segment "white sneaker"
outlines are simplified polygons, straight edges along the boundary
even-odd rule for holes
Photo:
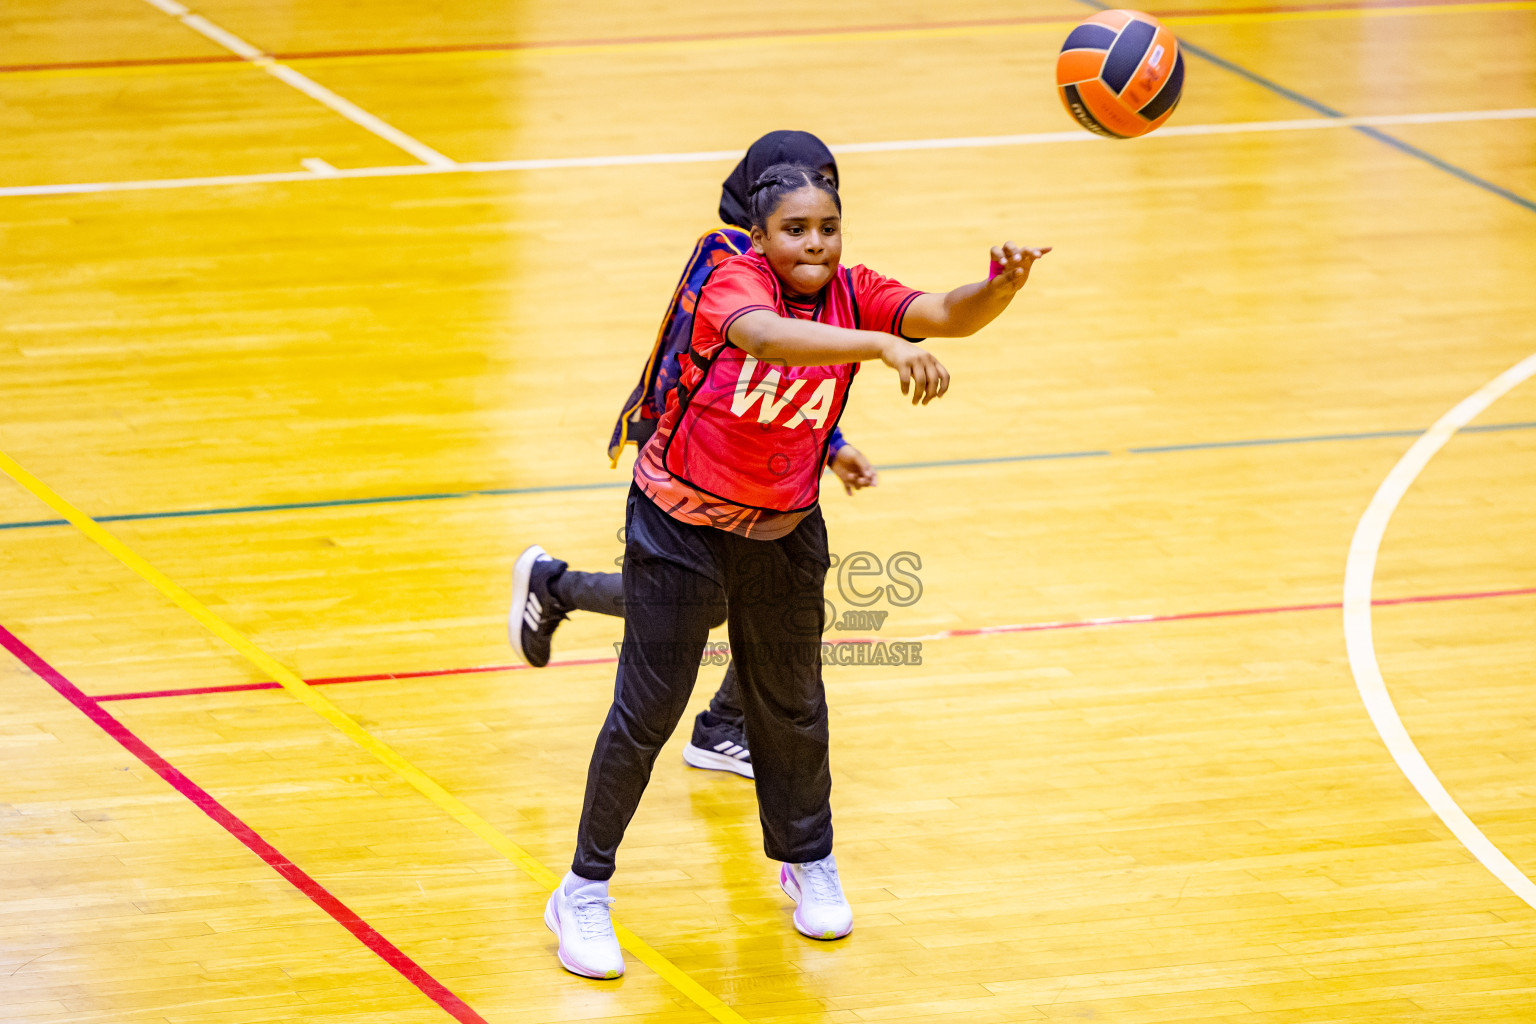
[[[567,563],[551,558],[539,545],[531,545],[520,554],[512,573],[512,598],[508,620],[508,635],[513,650],[519,659],[534,668],[544,667],[550,660],[552,635],[571,609],[561,606],[547,584],[553,577],[567,568]]]
[[[614,979],[623,976],[625,968],[622,952],[612,926],[609,908],[614,901],[607,895],[607,881],[587,881],[568,897],[563,882],[551,895],[544,914],[545,925],[559,937],[558,958],[568,971],[582,976],[601,979]]]
[[[804,864],[781,864],[780,885],[797,904],[792,922],[800,933],[814,939],[833,940],[847,935],[852,929],[852,911],[842,891],[834,857],[830,855],[820,860]]]
[[[729,771],[748,778],[755,777],[743,726],[719,717],[706,709],[696,717],[691,740],[683,749],[683,760],[691,766],[703,769]]]

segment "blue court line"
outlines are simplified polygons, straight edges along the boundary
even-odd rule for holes
[[[1479,188],[1519,205],[1532,212],[1536,212],[1536,202],[1449,162],[1375,127],[1356,125],[1352,130],[1390,146],[1407,155],[1414,157]],[[1181,49],[1323,116],[1338,119],[1349,115],[1219,56],[1211,51],[1180,38],[1178,42]],[[1083,4],[1100,11],[1112,9],[1100,0],[1077,0]]]
[[[1536,428],[1536,422],[1521,422],[1517,423],[1476,425],[1471,425],[1460,428],[1459,433],[1479,433]]]
[[[1283,438],[1270,438],[1155,446],[1146,446],[1127,449],[1130,453],[1138,454],[1265,446],[1402,437],[1417,437],[1423,434],[1423,430],[1390,430],[1347,434],[1312,435]]]
[[[987,457],[890,464],[876,467],[880,471],[947,467],[1067,459],[1074,459],[1109,456],[1113,454],[1110,450],[1086,450],[1071,452],[1031,454],[1008,456]]]
[[[622,481],[509,488],[500,488],[433,493],[422,493],[361,498],[209,508],[163,512],[98,515],[91,517],[98,522],[114,522],[204,517],[246,513],[253,513],[450,500],[490,496],[506,496],[628,487],[628,476]],[[64,519],[14,522],[0,522],[0,530],[69,525]]]
[[[117,522],[193,518],[228,515],[453,500],[476,497],[494,497],[628,488],[631,479],[628,474],[614,481],[380,496],[376,497],[221,507],[174,511],[101,515],[92,517],[99,522]],[[1421,436],[1425,430],[1391,430],[1381,431],[1208,442],[1173,445],[1132,447],[1122,450],[1126,454],[1148,454],[1328,442],[1359,441],[1377,439]],[[941,468],[1107,457],[1116,454],[1113,450],[1086,450],[888,464],[877,467],[880,472],[916,469]],[[1478,433],[1536,429],[1536,421],[1467,426],[1461,433]],[[63,518],[30,521],[0,522],[0,531],[69,525]]]
[[[1226,441],[1171,445],[1133,447],[1125,450],[1132,454],[1142,454],[1251,447],[1408,437],[1418,437],[1424,435],[1425,430],[1387,430],[1381,431]],[[1536,429],[1536,421],[1472,426],[1463,428],[1463,432],[1489,432],[1532,429]]]

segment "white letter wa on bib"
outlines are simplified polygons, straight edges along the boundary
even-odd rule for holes
[[[759,361],[755,357],[745,356],[732,397],[731,412],[739,418],[750,411],[754,404],[758,405],[758,420],[762,423],[772,423],[784,408],[789,407],[794,411],[784,425],[790,429],[808,421],[813,422],[818,428],[822,427],[831,406],[835,392],[835,382],[830,379],[822,381],[813,393],[810,401],[805,407],[791,406],[792,400],[806,383],[804,379],[796,380],[791,383],[781,399],[777,394],[782,379],[778,369],[772,368],[754,386],[751,379]]]

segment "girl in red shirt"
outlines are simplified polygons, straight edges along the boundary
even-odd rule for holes
[[[841,206],[835,185],[812,168],[780,164],[765,171],[749,189],[752,251],[723,261],[702,288],[680,378],[655,433],[640,452],[628,501],[623,583],[626,624],[613,702],[592,756],[572,870],[549,899],[544,920],[560,938],[559,957],[566,969],[591,977],[619,977],[625,966],[609,917],[607,887],[620,841],[638,805],[656,756],[685,711],[709,628],[728,611],[730,645],[737,667],[767,856],[781,862],[780,884],[797,904],[792,920],[798,931],[813,938],[840,939],[853,925],[832,854],[827,712],[820,671],[828,543],[816,496],[829,441],[860,363],[878,359],[895,370],[915,406],[944,396],[949,372],[913,339],[974,334],[1004,310],[1047,248],[993,247],[990,279],[942,293],[918,292],[861,266],[841,267]]]
[[[722,184],[719,207],[722,225],[700,236],[680,279],[636,387],[627,398],[607,449],[615,465],[625,445],[644,446],[666,410],[666,399],[681,374],[680,359],[692,340],[693,317],[700,289],[718,263],[751,250],[748,190],[763,170],[782,162],[813,167],[836,185],[839,180],[835,157],[822,141],[806,131],[771,131],[753,142]],[[584,572],[548,555],[541,546],[531,545],[521,553],[513,570],[513,597],[508,619],[511,644],[518,657],[533,668],[548,664],[554,633],[569,613],[576,610],[624,617],[621,573]],[[683,747],[682,758],[693,767],[730,771],[751,779],[753,772],[741,707],[734,663],[729,663],[717,692],[693,723],[690,741]],[[876,483],[877,473],[863,454],[834,431],[830,438],[828,466],[850,493]]]

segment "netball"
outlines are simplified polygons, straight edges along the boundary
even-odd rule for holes
[[[1164,123],[1175,109],[1182,93],[1184,65],[1175,36],[1152,16],[1132,10],[1108,10],[1092,15],[1074,28],[1065,41],[1057,61],[1058,92],[1067,111],[1087,130],[1111,138],[1132,138],[1148,134]]]

